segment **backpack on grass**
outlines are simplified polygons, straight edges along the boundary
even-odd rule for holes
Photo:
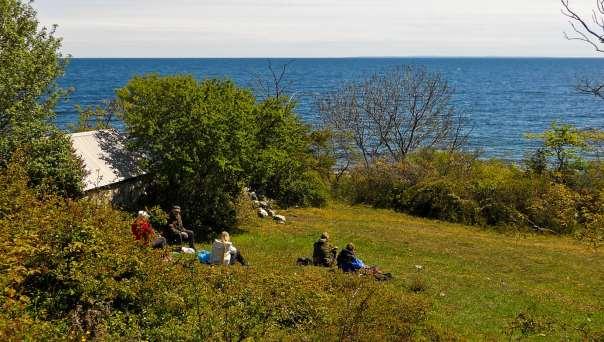
[[[210,264],[211,260],[211,252],[205,250],[201,250],[197,255],[197,257],[200,263],[205,264]]]

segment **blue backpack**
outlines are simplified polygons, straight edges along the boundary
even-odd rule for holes
[[[365,267],[365,265],[362,260],[358,259],[359,258],[354,258],[352,262],[351,263],[352,269],[356,271],[357,270],[361,269]]]
[[[341,264],[340,266],[344,272],[354,272],[365,267],[365,265],[362,260],[359,259],[355,257],[352,261],[345,263]]]
[[[205,264],[209,264],[211,260],[211,252],[205,250],[201,250],[197,255],[197,257],[200,263]]]

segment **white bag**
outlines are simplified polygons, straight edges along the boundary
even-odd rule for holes
[[[195,250],[193,248],[185,247],[181,247],[182,252],[186,254],[195,254]]]

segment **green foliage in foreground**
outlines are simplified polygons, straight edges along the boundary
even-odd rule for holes
[[[285,338],[334,340],[379,338],[384,339],[408,338],[430,328],[424,324],[429,304],[421,299],[379,285],[371,279],[340,274],[317,268],[299,268],[275,255],[271,263],[249,268],[228,268],[203,266],[192,256],[169,258],[170,254],[139,247],[132,240],[129,230],[130,217],[92,200],[69,201],[59,197],[46,197],[43,201],[28,189],[26,173],[18,165],[12,165],[0,177],[0,340],[124,339],[143,340],[240,340],[251,338],[277,340]]]
[[[165,206],[177,203],[183,207],[189,224],[200,231],[202,226],[219,230],[233,225],[235,216],[233,201],[245,185],[251,184],[253,188],[276,199],[283,205],[323,205],[328,194],[323,181],[316,171],[318,165],[312,158],[308,128],[300,122],[293,110],[293,106],[278,99],[270,99],[258,104],[251,91],[237,87],[232,81],[214,80],[197,81],[192,76],[177,76],[163,77],[151,75],[133,79],[116,93],[130,140],[129,147],[145,156],[144,168],[153,175],[157,188],[154,200]]]
[[[15,0],[1,0],[0,6],[0,168],[5,168],[19,149],[23,152],[18,155],[28,157],[19,161],[25,163],[29,176],[30,185],[66,196],[78,196],[81,192],[84,172],[80,160],[73,155],[70,142],[51,122],[54,116],[53,110],[56,104],[65,94],[56,84],[56,79],[63,74],[66,60],[60,53],[61,40],[54,36],[54,30],[39,27],[35,12],[30,4]]]

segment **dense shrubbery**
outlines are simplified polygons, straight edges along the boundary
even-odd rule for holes
[[[309,128],[303,125],[293,111],[293,106],[279,99],[270,98],[259,104],[250,91],[236,87],[232,81],[208,80],[200,82],[189,76],[163,77],[153,75],[133,78],[126,86],[118,91],[118,100],[130,139],[129,147],[145,156],[144,168],[154,176],[155,194],[153,200],[166,207],[176,202],[183,207],[188,224],[202,233],[232,226],[236,215],[232,203],[244,186],[249,184],[260,192],[274,198],[283,206],[296,205],[321,205],[325,203],[328,192],[322,179],[316,173],[319,165],[311,155]]]
[[[593,217],[600,217],[604,206],[601,183],[602,173],[594,170],[602,169],[602,163],[595,161],[589,163],[590,173],[582,172],[567,173],[565,178],[572,177],[572,181],[561,183],[557,173],[534,174],[516,166],[497,161],[481,160],[467,154],[425,150],[413,154],[400,163],[378,162],[367,168],[361,167],[351,170],[335,187],[340,197],[355,203],[364,203],[378,207],[391,208],[416,215],[461,223],[497,226],[507,229],[514,227],[529,227],[550,229],[558,233],[571,233],[586,228],[586,221],[594,222]]]
[[[193,258],[167,259],[164,253],[141,247],[133,243],[129,230],[130,218],[120,212],[90,200],[73,201],[51,196],[42,200],[27,187],[27,176],[22,167],[12,164],[0,177],[0,304],[0,340],[102,339],[167,340],[242,340],[246,338],[346,340],[366,340],[370,338],[409,338],[423,330],[428,306],[422,299],[400,294],[369,279],[328,272],[319,268],[305,268],[292,272],[286,267],[258,268],[211,268],[200,264]]]

